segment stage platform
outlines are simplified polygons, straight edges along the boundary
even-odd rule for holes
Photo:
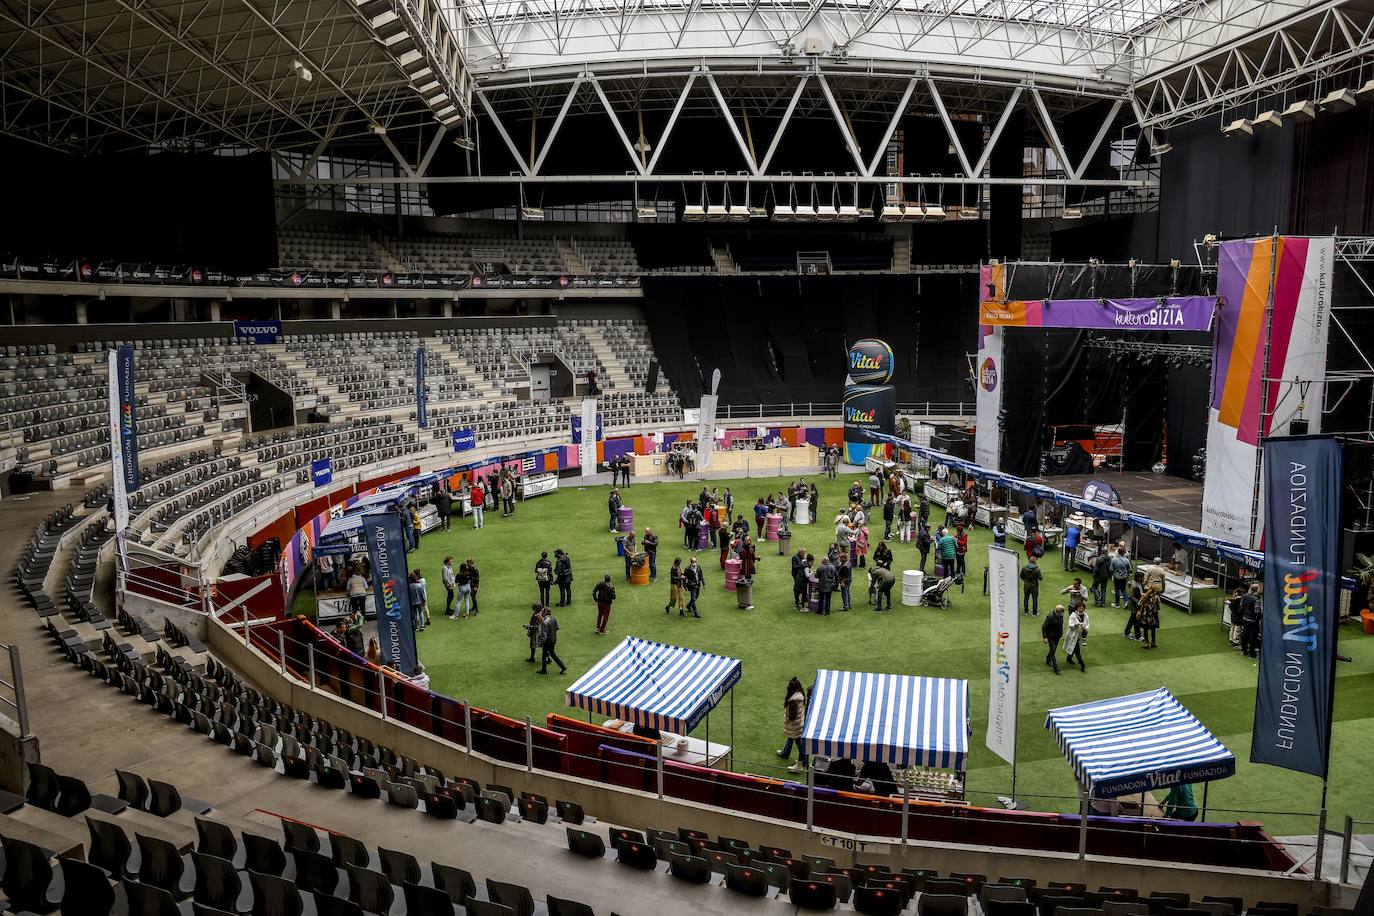
[[[1123,508],[1152,518],[1158,521],[1196,530],[1200,528],[1203,485],[1198,482],[1168,475],[1158,475],[1147,472],[1105,472],[1092,475],[1070,475],[1029,478],[1035,482],[1079,495],[1090,480],[1104,482],[1115,488],[1121,498]]]

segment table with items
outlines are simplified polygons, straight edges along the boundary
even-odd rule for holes
[[[683,736],[664,731],[660,736],[659,741],[664,760],[701,766],[714,767],[729,757],[731,752],[730,746],[689,736]],[[634,729],[634,723],[618,719],[610,719],[603,723],[603,727],[631,735]]]

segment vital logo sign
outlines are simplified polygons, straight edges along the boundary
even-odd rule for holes
[[[873,423],[876,411],[872,409],[866,411],[851,407],[846,408],[846,422],[853,423]]]
[[[996,389],[998,381],[998,376],[996,364],[992,357],[987,357],[980,366],[979,373],[979,383],[985,391],[991,392]]]
[[[401,616],[400,603],[396,591],[397,580],[393,578],[382,581],[381,588],[384,606],[382,611],[388,619],[399,620]]]
[[[1319,625],[1313,615],[1313,610],[1309,603],[1308,588],[1306,584],[1318,578],[1319,572],[1309,569],[1297,575],[1284,574],[1283,620],[1284,632],[1284,640],[1305,643],[1307,652],[1315,651],[1317,643],[1317,630]]]
[[[996,662],[996,673],[1002,684],[1010,683],[1011,666],[1007,653],[1007,645],[1010,635],[1007,631],[998,631],[995,646]]]
[[[870,338],[855,341],[848,351],[848,373],[850,382],[854,384],[884,384],[891,380],[894,361],[893,351],[885,341]]]

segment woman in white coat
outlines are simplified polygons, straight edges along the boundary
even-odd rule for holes
[[[1067,633],[1065,642],[1066,662],[1071,663],[1076,661],[1081,671],[1086,671],[1083,655],[1083,648],[1089,628],[1088,614],[1084,605],[1075,605],[1067,620]]]
[[[789,759],[793,745],[798,749],[798,762],[787,768],[792,772],[805,772],[807,763],[807,757],[801,743],[806,713],[806,695],[799,678],[793,677],[788,684],[783,705],[784,713],[784,726],[785,744],[777,753],[782,759]]]

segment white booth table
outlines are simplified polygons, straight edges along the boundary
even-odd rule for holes
[[[663,760],[708,767],[713,767],[729,758],[732,748],[728,745],[707,741],[690,736],[683,736],[668,732],[661,732],[660,744]],[[635,723],[617,719],[609,719],[602,723],[604,727],[627,734],[632,734]]]

